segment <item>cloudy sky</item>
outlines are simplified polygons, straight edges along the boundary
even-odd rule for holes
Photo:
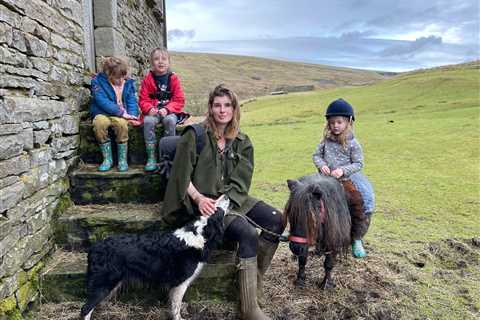
[[[479,0],[401,0],[346,0],[342,1],[310,0],[225,0],[221,1],[205,0],[166,0],[167,10],[168,45],[171,50],[238,54],[351,67],[393,71],[402,71],[462,62],[479,59]]]

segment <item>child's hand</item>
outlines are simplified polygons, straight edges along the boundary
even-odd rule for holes
[[[128,114],[125,110],[122,115],[122,118],[129,120],[137,120],[138,118],[139,117]]]
[[[336,168],[338,169],[333,170],[331,174],[332,176],[336,178],[341,178],[339,177],[343,176],[344,173],[342,169],[340,168]]]
[[[320,169],[321,172],[326,175],[330,175],[330,170],[328,166],[322,166]]]
[[[158,109],[154,107],[155,108],[151,108],[148,113],[149,116],[154,116],[158,114]]]
[[[128,121],[132,126],[136,127],[141,125],[141,122],[138,120],[128,120]]]
[[[158,112],[160,116],[165,117],[167,114],[168,116],[168,110],[165,108],[160,108]]]

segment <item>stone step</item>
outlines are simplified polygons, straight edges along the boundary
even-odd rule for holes
[[[59,303],[73,301],[82,301],[86,300],[85,277],[87,262],[87,254],[82,252],[72,252],[57,250],[46,265],[44,273],[41,278],[42,298],[44,302]],[[184,301],[238,301],[238,291],[236,284],[236,270],[234,253],[230,251],[219,250],[213,252],[208,263],[200,275],[187,290]],[[167,291],[162,288],[150,286],[145,284],[132,287],[122,291],[118,297],[121,301],[140,301],[144,304],[157,304],[159,300],[167,304]]]
[[[79,128],[80,138],[79,152],[81,160],[85,163],[96,164],[101,163],[102,157],[93,130],[93,126],[91,120],[80,122],[80,130]],[[129,126],[128,158],[129,164],[133,164],[144,165],[146,162],[146,155],[143,131],[143,126],[137,127]],[[203,121],[204,117],[191,117],[182,125],[177,127],[177,134],[181,134],[185,126]],[[163,128],[160,124],[156,129],[157,137],[160,137],[163,131]],[[112,143],[113,154],[115,163],[117,158],[116,151],[116,144]],[[110,130],[111,141],[114,142],[113,130]]]
[[[114,234],[147,232],[158,230],[162,230],[164,226],[161,221],[159,216],[161,208],[161,204],[110,204],[106,205],[85,205],[81,206],[77,205],[71,206],[66,212],[61,215],[55,223],[55,235],[56,243],[64,249],[73,250],[84,250],[89,248],[91,244],[98,240],[103,239]]]
[[[146,173],[143,169],[143,165],[130,165],[128,172],[118,172],[116,166],[107,172],[98,172],[97,165],[91,164],[82,164],[69,174],[70,180],[70,192],[72,200],[76,204],[95,204],[118,203],[155,203],[162,200],[164,192],[160,175],[155,173]]]

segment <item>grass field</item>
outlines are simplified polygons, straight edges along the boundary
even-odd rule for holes
[[[265,97],[244,106],[242,128],[252,138],[256,151],[256,163],[253,187],[253,194],[280,207],[284,205],[288,194],[285,180],[315,172],[310,156],[321,137],[324,120],[324,111],[329,102],[340,97],[352,103],[356,111],[355,133],[363,146],[366,160],[364,170],[375,186],[378,206],[367,238],[368,246],[387,268],[395,269],[399,275],[399,281],[410,287],[409,296],[400,296],[400,300],[381,302],[395,304],[403,319],[472,319],[480,317],[480,186],[480,132],[479,63],[406,74],[368,86],[336,89],[277,97]]]

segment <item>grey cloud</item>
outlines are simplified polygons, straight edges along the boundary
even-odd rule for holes
[[[194,38],[195,36],[195,30],[187,30],[177,29],[173,29],[168,31],[168,41],[172,41],[176,40],[185,39],[190,40]]]
[[[389,47],[383,50],[380,55],[386,57],[396,56],[409,55],[417,53],[421,51],[429,50],[433,47],[437,47],[442,45],[442,37],[430,36],[428,37],[421,37],[412,42],[404,42],[400,44]]]
[[[340,38],[343,40],[350,40],[348,41],[360,39],[367,38],[375,34],[376,33],[370,30],[369,30],[367,31],[359,31],[345,32],[341,34]]]

